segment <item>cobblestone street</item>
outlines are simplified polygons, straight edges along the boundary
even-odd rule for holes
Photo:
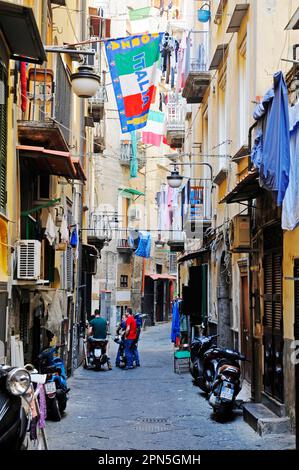
[[[214,420],[210,407],[198,388],[193,386],[190,374],[176,375],[173,371],[173,353],[170,341],[170,324],[161,324],[143,331],[139,346],[141,358],[141,367],[133,370],[125,371],[115,368],[111,371],[94,372],[80,368],[69,382],[71,390],[66,414],[60,423],[47,422],[47,433],[50,449],[60,449],[133,450],[185,450],[272,449],[289,449],[294,448],[295,439],[287,435],[271,435],[261,438],[243,421],[242,410],[235,411],[233,419],[225,423],[220,423]],[[110,352],[113,363],[115,358],[116,346],[111,339]]]

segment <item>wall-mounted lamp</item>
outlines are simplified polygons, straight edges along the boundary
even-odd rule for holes
[[[99,87],[100,83],[100,78],[94,71],[93,67],[84,64],[78,67],[77,72],[72,74],[71,77],[72,87],[74,92],[78,97],[83,98],[89,98],[95,95]]]
[[[172,188],[178,188],[181,186],[183,178],[183,176],[179,174],[179,172],[175,167],[174,170],[172,170],[170,175],[168,176],[167,177],[167,181],[168,185]]]

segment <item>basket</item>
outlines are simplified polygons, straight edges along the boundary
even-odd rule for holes
[[[176,351],[174,354],[174,372],[178,374],[184,373],[188,373],[190,369],[190,352],[188,351]]]

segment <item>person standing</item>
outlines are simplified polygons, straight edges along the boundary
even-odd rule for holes
[[[136,321],[133,315],[132,309],[131,308],[127,308],[126,313],[126,319],[125,342],[125,349],[126,361],[126,366],[123,370],[133,369],[133,348],[136,341],[137,335],[136,331],[137,329]]]

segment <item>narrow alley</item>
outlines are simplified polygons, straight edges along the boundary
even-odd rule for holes
[[[170,341],[170,323],[163,323],[147,328],[142,334],[140,345],[141,367],[126,371],[117,368],[98,372],[78,368],[69,383],[71,389],[70,398],[64,418],[59,423],[47,421],[47,436],[50,450],[141,450],[169,450],[173,449],[182,450],[194,449],[203,450],[247,449],[254,450],[277,449],[293,449],[295,444],[295,438],[288,435],[279,435],[279,439],[272,434],[261,438],[243,420],[241,409],[235,411],[233,419],[225,423],[214,421],[210,407],[198,388],[193,386],[190,374],[175,374],[173,370],[173,347]],[[110,354],[114,364],[117,345],[110,339]]]

